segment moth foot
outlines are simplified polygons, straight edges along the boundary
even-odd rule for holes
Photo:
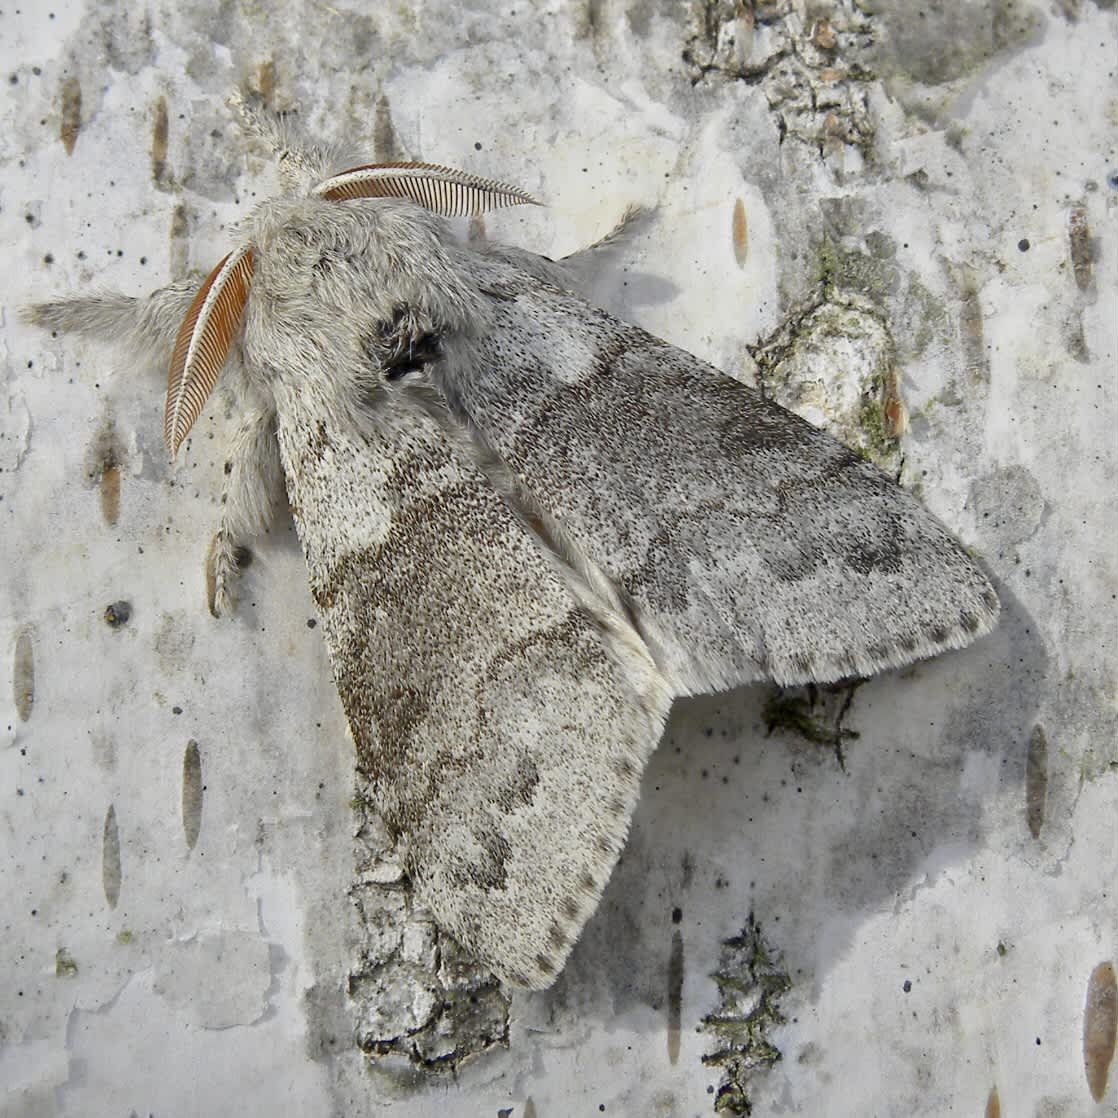
[[[215,617],[229,616],[234,606],[234,586],[241,576],[243,570],[251,561],[251,552],[246,548],[235,545],[225,533],[218,532],[211,543],[206,564],[207,599],[210,613]]]

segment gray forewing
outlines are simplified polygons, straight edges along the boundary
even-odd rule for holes
[[[968,643],[993,625],[999,604],[989,581],[949,532],[907,492],[833,438],[698,359],[505,262],[492,261],[483,288],[492,300],[492,327],[481,336],[460,341],[440,370],[446,400],[486,447],[497,454],[569,537],[617,586],[633,620],[677,694],[704,691],[764,678],[787,684],[867,675]]]
[[[563,579],[487,482],[430,418],[401,398],[378,405],[376,430],[362,433],[338,423],[304,394],[292,408],[280,401],[279,434],[290,496],[339,691],[356,744],[359,764],[371,780],[379,809],[396,840],[419,897],[442,926],[511,985],[542,987],[551,983],[598,898],[625,839],[644,764],[659,738],[669,696],[652,663],[635,640],[620,654],[597,619],[575,602]]]

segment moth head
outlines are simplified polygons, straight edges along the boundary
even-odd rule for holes
[[[238,331],[248,299],[253,271],[253,249],[247,244],[226,256],[212,271],[197,292],[177,333],[169,371],[164,420],[164,439],[173,459],[212,391]],[[349,203],[362,199],[389,198],[408,200],[442,216],[472,216],[507,206],[539,203],[522,189],[435,164],[408,162],[361,165],[326,178],[310,189],[310,197],[330,202]],[[298,153],[277,139],[277,153],[281,160]]]

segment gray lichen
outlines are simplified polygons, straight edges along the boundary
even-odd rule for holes
[[[496,1046],[508,1046],[509,1000],[495,977],[472,959],[413,904],[409,881],[392,856],[392,847],[359,774],[357,794],[353,802],[357,823],[355,842],[357,870],[350,896],[355,908],[358,948],[347,986],[355,1017],[355,1042],[376,1065],[379,1072],[407,1086],[426,1073],[454,1073],[465,1062]]]
[[[869,61],[875,30],[873,21],[857,4],[844,0],[819,7],[819,13],[805,18],[791,0],[693,0],[688,34],[683,53],[694,84],[713,79],[734,80],[760,86],[777,121],[782,141],[790,137],[816,147],[825,158],[848,144],[868,156],[874,140],[874,126],[868,102],[868,88],[874,77]]]

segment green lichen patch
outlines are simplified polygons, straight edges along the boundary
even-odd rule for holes
[[[854,198],[827,199],[821,206],[827,227],[815,245],[815,279],[827,301],[838,302],[860,299],[880,314],[886,315],[900,361],[912,360],[923,353],[937,333],[946,338],[954,329],[952,316],[943,302],[931,293],[918,277],[900,264],[896,242],[886,234],[866,227],[875,220],[874,214]]]
[[[76,962],[64,947],[60,947],[56,952],[55,963],[55,973],[57,977],[75,977],[78,973],[78,967]]]
[[[790,313],[775,333],[750,350],[757,364],[759,382],[766,395],[830,433],[892,475],[898,472],[901,460],[899,437],[907,423],[900,395],[895,349],[890,334],[880,315],[860,298],[822,299]]]
[[[858,739],[859,734],[844,725],[858,682],[828,686],[811,685],[794,688],[774,688],[765,703],[763,715],[768,733],[778,731],[790,734],[807,742],[834,750],[839,763],[843,765],[843,747],[845,742]]]
[[[722,1077],[714,1099],[715,1112],[722,1115],[750,1115],[752,1111],[749,1089],[751,1081],[781,1059],[782,1055],[770,1038],[771,1031],[786,1021],[779,1008],[780,998],[791,988],[791,981],[779,956],[764,939],[760,925],[751,912],[742,933],[724,942],[718,969],[713,977],[719,988],[719,1006],[701,1021],[700,1030],[711,1035],[712,1046],[702,1058],[704,1065],[721,1069]]]

